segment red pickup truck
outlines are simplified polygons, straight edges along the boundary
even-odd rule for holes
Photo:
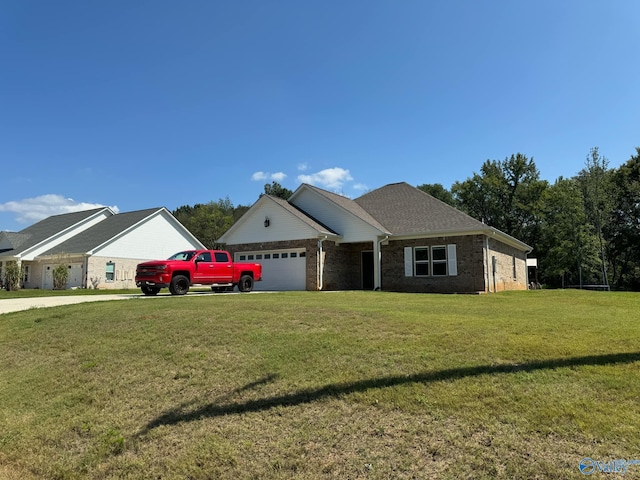
[[[213,291],[224,291],[230,289],[237,285],[240,292],[250,292],[253,288],[254,282],[262,280],[262,266],[258,263],[233,263],[229,252],[220,250],[189,250],[177,253],[166,260],[158,260],[145,262],[137,265],[135,278],[136,284],[145,295],[156,295],[163,288],[168,287],[172,295],[185,295],[192,285],[210,285]]]

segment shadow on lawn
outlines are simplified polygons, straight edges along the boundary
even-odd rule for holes
[[[141,434],[163,425],[173,425],[205,418],[261,411],[280,406],[294,406],[312,402],[330,397],[338,397],[352,393],[413,383],[428,383],[446,380],[453,380],[483,375],[516,373],[568,367],[608,365],[630,363],[640,361],[640,352],[623,353],[555,359],[519,364],[489,365],[454,368],[403,376],[391,376],[338,384],[331,384],[317,388],[302,390],[298,392],[237,403],[211,403],[193,411],[185,411],[184,405],[163,414],[146,425]],[[233,392],[241,392],[272,381],[278,377],[272,374],[247,384]],[[230,395],[223,397],[228,400]]]

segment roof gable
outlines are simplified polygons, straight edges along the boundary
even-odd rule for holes
[[[262,195],[246,213],[219,238],[218,242],[228,244],[252,243],[256,237],[263,241],[272,241],[311,238],[315,238],[321,235],[325,235],[339,237],[337,233],[330,228],[286,200],[269,195]],[[266,227],[264,221],[269,217],[269,227]]]
[[[314,218],[318,219],[335,231],[340,233],[346,242],[369,240],[372,236],[385,235],[390,233],[378,220],[354,201],[344,196],[329,192],[308,184],[302,184],[288,200],[292,204]]]
[[[13,245],[11,250],[4,252],[5,255],[18,256],[22,256],[42,249],[46,249],[54,246],[58,243],[62,242],[95,223],[102,221],[106,217],[114,215],[114,212],[108,206],[94,209],[51,216],[24,229],[10,237]]]
[[[85,254],[110,241],[122,234],[143,220],[163,209],[161,208],[148,209],[116,214],[100,222],[88,229],[45,252],[41,255],[55,255],[64,253],[69,254]]]

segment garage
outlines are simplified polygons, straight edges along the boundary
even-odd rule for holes
[[[303,249],[282,249],[280,250],[245,252],[239,252],[235,254],[235,261],[240,262],[254,262],[262,264],[263,280],[255,283],[254,290],[284,291],[297,290],[306,290],[306,251]]]
[[[68,266],[69,275],[67,280],[67,284],[66,288],[77,288],[82,286],[83,274],[82,263],[73,263]],[[43,282],[42,289],[54,289],[53,274],[53,270],[59,265],[45,265],[44,268]]]

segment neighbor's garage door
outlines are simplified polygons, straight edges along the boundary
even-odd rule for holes
[[[241,262],[254,262],[262,264],[263,276],[263,280],[254,284],[254,290],[274,290],[278,291],[295,290],[306,290],[306,254],[304,249],[279,250],[256,252],[240,252],[235,254],[235,260]]]

